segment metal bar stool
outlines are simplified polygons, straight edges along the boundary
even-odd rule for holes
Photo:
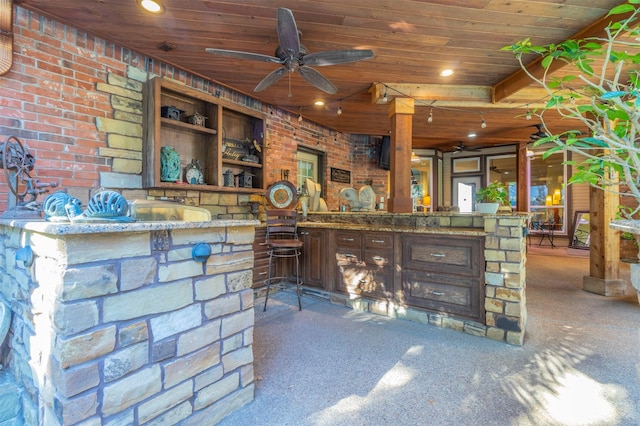
[[[269,252],[269,261],[268,276],[265,282],[267,287],[264,307],[262,311],[266,311],[270,288],[274,281],[289,278],[284,276],[273,276],[273,260],[280,258],[295,258],[295,282],[299,306],[299,310],[302,310],[301,301],[301,291],[302,281],[299,274],[299,259],[303,245],[303,242],[298,239],[297,228],[297,211],[286,209],[271,209],[266,211],[266,242]]]

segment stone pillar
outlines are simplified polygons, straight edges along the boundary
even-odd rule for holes
[[[391,163],[389,212],[398,213],[405,213],[412,212],[413,208],[413,203],[411,197],[411,163],[412,141],[412,116],[414,112],[414,100],[411,98],[394,98],[389,105],[389,116],[391,119],[391,148],[390,159]]]
[[[609,223],[615,218],[620,197],[615,193],[595,188],[590,188],[590,276],[583,276],[583,290],[605,296],[618,296],[626,294],[627,282],[619,278],[619,267],[620,249],[618,236],[619,232],[610,228]]]

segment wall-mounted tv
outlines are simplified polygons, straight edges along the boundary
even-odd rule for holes
[[[390,170],[390,153],[391,145],[390,136],[383,136],[380,148],[380,153],[378,163],[379,167],[385,170]]]

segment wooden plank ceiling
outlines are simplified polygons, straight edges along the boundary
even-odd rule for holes
[[[540,93],[524,87],[529,83],[518,74],[519,66],[511,53],[500,51],[501,47],[530,36],[535,44],[557,43],[578,33],[603,17],[619,0],[351,0],[270,0],[216,1],[198,0],[164,1],[166,12],[158,16],[143,12],[135,0],[88,1],[84,0],[15,0],[18,6],[34,10],[145,54],[251,95],[268,104],[288,109],[316,122],[342,133],[383,135],[389,132],[388,105],[372,102],[371,87],[377,84],[379,95],[386,90],[388,99],[409,95],[416,99],[413,148],[436,148],[449,152],[461,141],[467,146],[489,146],[527,142],[536,122],[524,120],[523,113],[541,102]],[[303,43],[310,53],[340,49],[373,49],[375,58],[362,62],[324,67],[317,69],[338,87],[338,93],[329,95],[311,86],[295,73],[290,80],[286,77],[263,92],[253,93],[255,85],[280,65],[228,58],[205,53],[207,47],[273,55],[277,46],[276,17],[278,6],[292,9]],[[551,130],[558,131],[573,124],[556,119],[551,121]],[[497,88],[502,101],[494,103],[485,96]],[[454,74],[446,79],[438,74],[445,68],[453,68]],[[324,107],[312,106],[317,99],[326,102]],[[478,135],[472,139],[466,137],[471,131]],[[431,111],[434,120],[430,123],[426,120]],[[488,127],[480,128],[482,116]],[[162,45],[173,47],[168,51],[161,50]]]

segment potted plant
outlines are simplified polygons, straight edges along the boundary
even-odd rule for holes
[[[570,162],[575,170],[567,183],[585,183],[600,189],[617,193],[622,197],[630,197],[629,208],[620,208],[619,214],[624,220],[613,221],[610,226],[615,229],[635,234],[637,239],[640,232],[640,221],[636,220],[640,211],[640,49],[638,20],[640,16],[640,0],[627,0],[627,2],[611,9],[606,17],[611,20],[604,30],[604,36],[574,40],[543,46],[535,46],[529,38],[502,49],[512,51],[526,74],[548,93],[546,107],[533,113],[540,119],[548,136],[537,141],[534,146],[551,146],[543,156],[562,150],[578,153],[586,159],[580,163]],[[575,130],[555,133],[544,124],[544,113],[552,110],[569,120],[574,120],[577,125]],[[528,71],[524,61],[539,55],[544,72],[537,76]],[[552,64],[562,61],[565,66],[561,77],[554,77],[551,72]],[[640,268],[636,273],[632,272],[632,284],[640,290],[640,283],[634,281],[634,275],[640,278]]]
[[[507,199],[507,191],[504,184],[498,181],[494,181],[488,185],[479,189],[476,193],[476,208],[479,213],[495,214],[501,206],[505,204]]]

